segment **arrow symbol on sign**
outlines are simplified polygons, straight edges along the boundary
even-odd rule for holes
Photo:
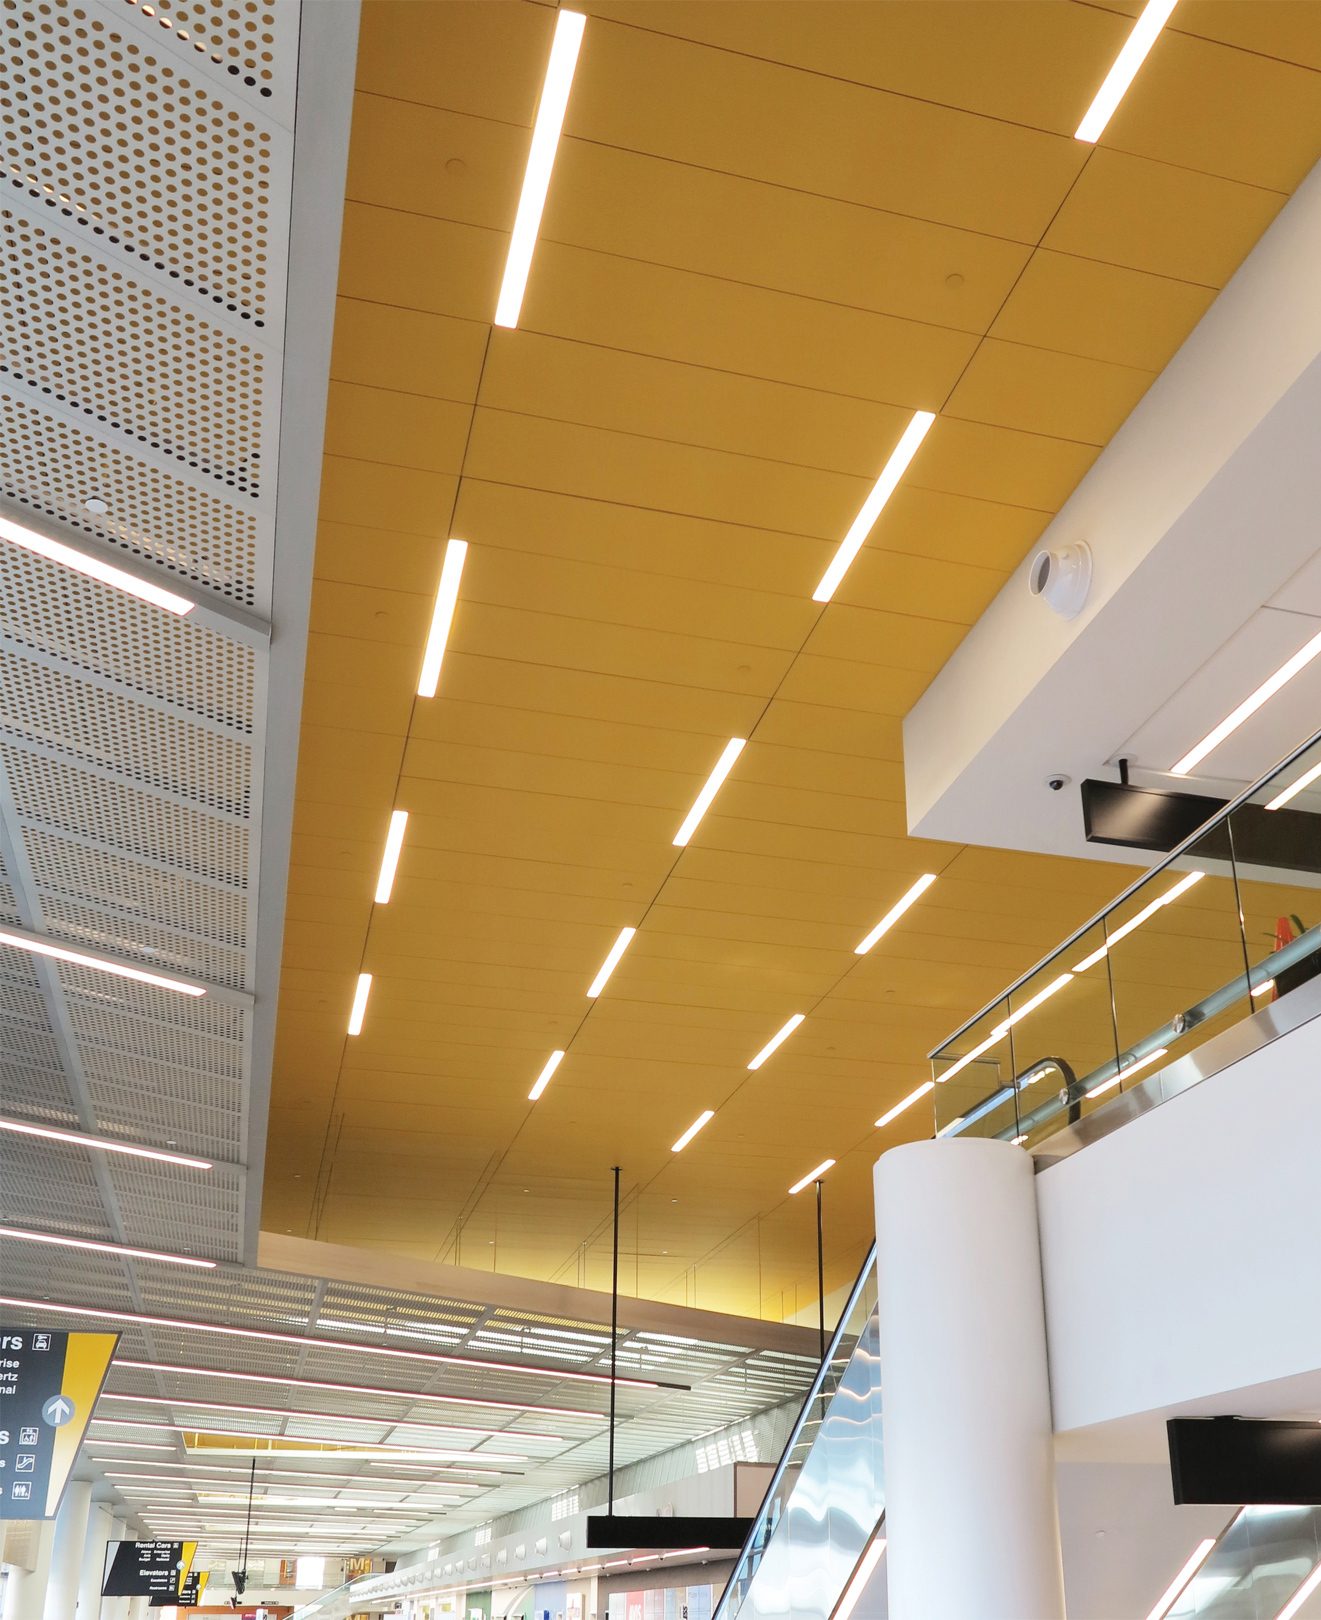
[[[42,1416],[48,1424],[59,1427],[65,1424],[74,1416],[74,1403],[62,1394],[50,1398],[42,1408]]]

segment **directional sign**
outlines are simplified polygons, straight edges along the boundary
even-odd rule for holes
[[[120,1338],[117,1333],[76,1333],[0,1327],[0,1519],[53,1519]]]
[[[109,1543],[102,1589],[103,1597],[134,1596],[163,1597],[165,1605],[177,1605],[184,1585],[188,1579],[197,1547],[197,1541],[119,1541]]]
[[[175,1606],[182,1608],[197,1607],[201,1605],[209,1578],[209,1571],[193,1571],[185,1579],[177,1596],[164,1593],[152,1595],[148,1606],[153,1608]]]

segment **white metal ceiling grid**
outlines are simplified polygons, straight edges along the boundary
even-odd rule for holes
[[[190,591],[201,608],[184,620],[26,551],[0,546],[0,855],[5,867],[0,917],[58,940],[207,981],[201,1001],[65,964],[0,964],[0,1021],[13,1033],[0,1074],[0,1109],[217,1160],[210,1173],[9,1136],[2,1143],[6,1209],[29,1224],[230,1259],[243,1253],[260,769],[264,742],[267,647],[259,619],[270,610],[299,10],[296,0],[241,5],[192,0],[148,7],[131,0],[2,0],[8,45],[0,71],[0,241],[7,272],[0,298],[0,502],[15,521],[131,561]],[[138,1278],[116,1262],[52,1266],[45,1250],[28,1291],[44,1295],[57,1274],[69,1297],[113,1305],[137,1300]],[[5,1252],[6,1284],[30,1267],[31,1257]]]

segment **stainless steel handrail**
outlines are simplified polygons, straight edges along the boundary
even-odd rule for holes
[[[929,1060],[933,1060],[1000,1004],[1004,1002],[1057,957],[1070,949],[1091,929],[1100,923],[1152,878],[1191,850],[1214,827],[1221,824],[1292,763],[1321,741],[1320,729],[1301,744],[1280,758],[1272,767],[1201,825],[1157,863],[1147,869],[1120,893],[1016,979],[1010,986],[989,1000],[926,1054]]]

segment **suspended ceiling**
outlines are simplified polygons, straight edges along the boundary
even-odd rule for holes
[[[827,1156],[828,1287],[844,1280],[866,1243],[870,1164],[885,1145],[930,1128],[920,1110],[879,1134],[871,1123],[925,1076],[925,1050],[1117,889],[1114,868],[908,839],[899,728],[907,712],[1298,184],[1321,145],[1321,13],[1308,5],[1183,2],[1098,146],[1071,137],[1138,7],[1079,4],[593,4],[519,330],[490,326],[555,13],[536,3],[418,5],[374,0],[363,10],[301,744],[264,1217],[270,1229],[546,1278],[606,1284],[610,1166],[624,1166],[626,1287],[651,1296],[782,1316],[814,1296],[814,1212],[786,1188]],[[914,408],[940,417],[834,602],[819,608],[811,590]],[[438,697],[413,698],[445,538],[471,546]],[[728,737],[751,742],[688,849],[670,839]],[[921,904],[865,959],[852,947],[923,870],[941,875]],[[392,903],[371,901],[391,809],[411,815]],[[621,926],[640,931],[599,1001],[584,993]],[[806,1023],[755,1076],[744,1065],[792,1012]],[[344,1035],[354,981],[375,976],[363,1035]],[[569,1054],[539,1103],[526,1096],[551,1049]],[[707,1107],[717,1116],[682,1155],[669,1145]]]

